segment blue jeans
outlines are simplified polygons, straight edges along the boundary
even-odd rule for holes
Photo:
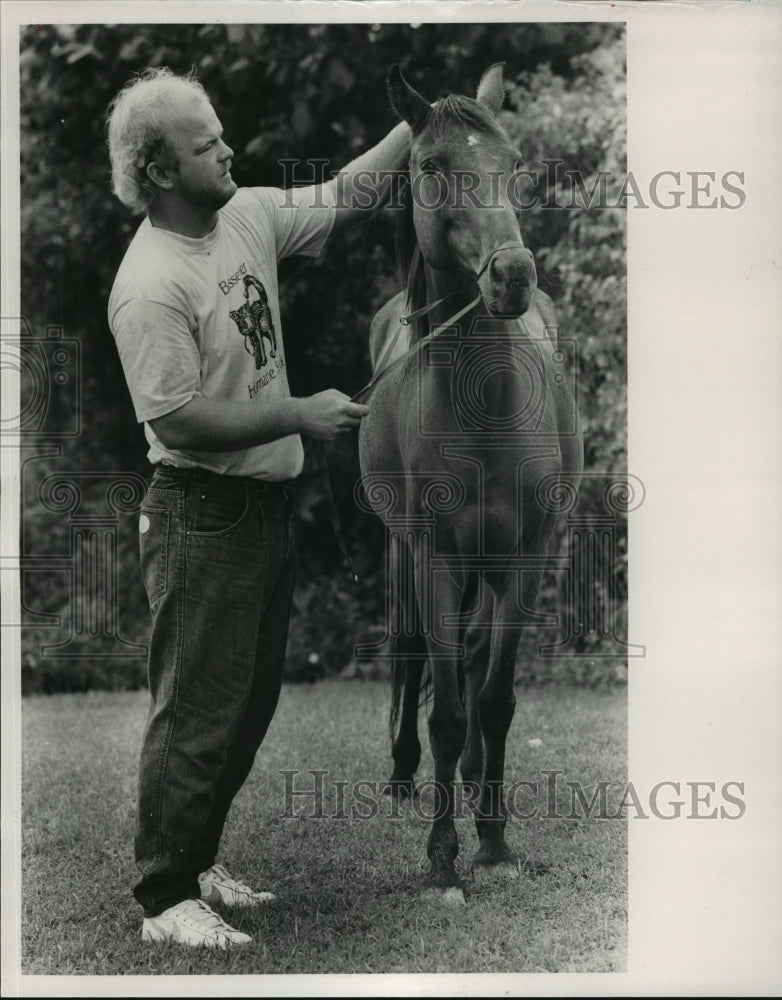
[[[141,751],[135,851],[141,878],[133,893],[149,917],[186,898],[199,898],[198,874],[213,865],[230,804],[244,782],[275,711],[280,691],[296,565],[296,517],[292,483],[269,483],[159,465],[154,474],[140,514],[140,558],[152,619],[149,653],[149,685],[152,700]]]

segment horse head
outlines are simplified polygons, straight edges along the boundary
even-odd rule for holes
[[[496,119],[504,97],[501,62],[490,67],[480,81],[475,100],[461,95],[449,95],[430,105],[404,78],[397,65],[391,69],[388,82],[391,101],[398,114],[412,127],[410,178],[415,232],[423,258],[432,269],[458,273],[478,288],[491,315],[517,317],[527,311],[537,280],[534,257],[524,245],[511,193],[521,157]]]

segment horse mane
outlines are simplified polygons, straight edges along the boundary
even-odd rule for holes
[[[396,236],[396,254],[400,280],[403,288],[408,291],[408,299],[404,306],[405,315],[426,305],[426,288],[423,261],[418,257],[415,274],[411,275],[411,269],[414,265],[418,243],[413,220],[413,206],[412,189],[408,174],[400,193],[400,198],[402,207],[397,219]],[[410,328],[412,342],[416,341],[428,333],[428,318],[424,316],[413,321]]]
[[[473,131],[478,131],[491,136],[501,141],[508,142],[508,137],[491,111],[481,102],[463,95],[449,94],[436,102],[430,109],[420,127],[419,131],[425,127],[438,136],[455,124]]]
[[[432,106],[416,132],[420,133],[425,128],[437,138],[455,125],[471,131],[486,134],[507,143],[508,137],[490,110],[479,101],[459,94],[449,94],[439,100]],[[412,190],[408,174],[400,192],[401,209],[398,215],[396,233],[396,257],[402,287],[409,290],[409,296],[405,308],[405,313],[412,312],[426,305],[426,291],[423,262],[419,256],[415,275],[410,275],[418,244],[414,226]],[[429,319],[425,316],[413,321],[410,328],[411,342],[415,342],[429,333]]]

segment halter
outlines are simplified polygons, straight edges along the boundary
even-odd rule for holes
[[[391,355],[400,335],[403,326],[408,326],[414,320],[430,312],[456,293],[451,292],[437,300],[400,317],[398,328],[378,363],[375,375],[362,389],[351,398],[351,402],[358,402],[372,392],[378,383],[386,374],[417,353],[444,330],[452,326],[481,301],[480,294],[415,344],[391,364],[385,364]],[[511,240],[503,243],[489,252],[476,274],[476,282],[480,279],[498,253],[511,249],[527,250],[520,241]],[[409,272],[406,296],[406,304],[411,303],[413,281],[421,255],[420,247],[416,245]]]
[[[488,268],[496,255],[506,250],[513,249],[527,250],[522,242],[514,240],[510,240],[501,244],[489,253],[485,261],[476,274],[476,281],[480,280],[483,274]]]
[[[392,363],[386,364],[395,346],[403,328],[416,319],[427,314],[456,293],[451,292],[439,299],[401,317],[395,334],[378,363],[375,375],[362,389],[351,398],[351,402],[358,402],[370,395],[382,378],[418,352],[446,329],[454,325],[481,301],[481,293],[428,334],[422,338]],[[317,442],[317,451],[323,485],[327,500],[333,530],[339,546],[355,582],[359,582],[359,577],[352,562],[342,530],[331,485],[324,442]],[[511,240],[501,244],[490,252],[476,274],[476,282],[480,279],[496,255],[508,249],[526,249],[522,242]],[[421,256],[420,247],[416,245],[410,267],[406,292],[406,306],[411,303],[414,278]]]

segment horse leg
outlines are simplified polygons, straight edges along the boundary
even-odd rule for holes
[[[393,686],[391,718],[392,755],[394,763],[393,772],[383,791],[396,799],[411,797],[414,791],[414,775],[420,761],[421,749],[418,733],[418,715],[421,680],[427,656],[427,647],[422,633],[420,615],[414,587],[414,563],[408,546],[398,538],[391,537],[391,568],[393,604],[391,627],[393,635],[389,646],[392,658]],[[401,697],[401,708],[398,729],[396,723]]]
[[[467,725],[466,713],[463,706],[460,679],[460,664],[456,655],[436,659],[434,654],[438,651],[438,639],[433,636],[440,631],[439,624],[446,618],[461,612],[461,588],[452,581],[439,580],[434,589],[433,602],[434,615],[433,626],[427,636],[432,662],[433,684],[433,706],[428,723],[430,742],[434,759],[436,797],[435,814],[427,845],[427,852],[431,865],[427,880],[430,885],[445,892],[444,901],[464,903],[462,884],[455,870],[455,860],[459,850],[458,839],[454,823],[455,795],[454,782],[457,763],[464,747]]]
[[[467,716],[467,728],[465,746],[460,763],[460,769],[463,782],[468,786],[467,797],[470,803],[476,805],[482,782],[484,763],[484,747],[479,715],[478,695],[484,684],[488,665],[490,642],[490,630],[472,623],[467,628],[465,640],[466,650],[465,683],[465,705]]]
[[[417,658],[394,663],[395,684],[404,684],[401,705],[401,711],[398,729],[392,745],[392,756],[394,763],[392,775],[382,791],[397,799],[403,799],[412,796],[415,789],[414,776],[420,762],[421,748],[418,733],[418,714],[421,680],[425,663],[426,647],[422,637],[417,635],[415,649]],[[395,639],[391,649],[396,650],[398,644]],[[414,652],[409,646],[407,651]],[[399,680],[395,678],[399,671]]]
[[[427,852],[431,865],[427,881],[435,888],[446,890],[454,888],[461,892],[462,884],[455,870],[455,860],[459,851],[458,838],[454,823],[454,782],[457,762],[462,750],[466,733],[466,716],[459,693],[458,668],[456,662],[443,662],[434,666],[434,704],[429,720],[429,733],[434,761],[436,810],[427,844]]]
[[[478,696],[479,715],[486,753],[483,785],[476,824],[480,845],[474,860],[474,868],[491,867],[513,875],[517,873],[516,858],[505,841],[506,814],[503,788],[506,740],[515,709],[514,680],[516,655],[526,614],[519,608],[515,591],[515,574],[503,580],[495,596],[494,624],[499,626],[493,629],[487,678]],[[537,593],[540,573],[525,574],[522,599],[522,606],[530,607]]]

